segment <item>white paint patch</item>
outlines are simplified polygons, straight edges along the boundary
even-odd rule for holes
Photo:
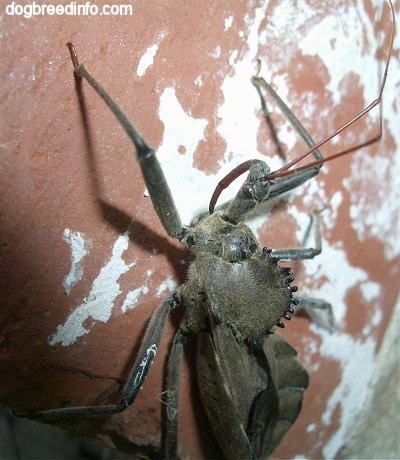
[[[396,155],[392,158],[383,157],[377,158],[361,153],[354,155],[351,167],[352,173],[350,177],[343,181],[344,186],[349,192],[351,202],[350,209],[350,215],[352,222],[352,227],[356,230],[359,240],[363,241],[372,237],[382,242],[387,260],[392,260],[400,254],[400,210],[399,206],[400,200],[400,156]],[[351,193],[351,190],[357,190],[357,194]],[[397,118],[400,126],[400,117]]]
[[[221,169],[228,161],[231,167],[233,160],[238,163],[251,158],[261,158],[257,148],[257,135],[256,128],[259,124],[256,111],[259,106],[258,94],[249,80],[254,73],[256,68],[255,60],[258,52],[258,28],[265,15],[265,11],[258,7],[255,12],[255,19],[248,32],[247,39],[248,52],[243,55],[238,62],[237,57],[237,51],[232,51],[230,62],[234,62],[234,73],[227,76],[221,87],[225,101],[218,109],[217,116],[222,120],[216,129],[227,144],[225,159],[221,165]]]
[[[299,42],[300,49],[306,54],[317,56],[324,62],[330,74],[331,78],[327,85],[327,89],[332,92],[334,104],[340,104],[342,92],[338,89],[339,83],[345,75],[352,71],[359,76],[364,89],[365,94],[371,97],[370,103],[376,97],[378,90],[378,81],[376,69],[377,65],[374,52],[364,54],[362,48],[367,36],[367,43],[376,43],[376,38],[369,19],[358,3],[352,6],[346,5],[338,5],[337,15],[324,18],[309,29],[306,34]],[[353,52],[358,48],[360,52]]]
[[[337,453],[343,444],[346,434],[352,425],[360,410],[363,405],[368,391],[369,383],[373,375],[375,360],[376,339],[368,338],[364,341],[359,341],[348,335],[339,333],[332,334],[321,332],[323,339],[319,352],[325,357],[339,361],[341,365],[342,377],[340,384],[337,386],[327,403],[327,408],[322,418],[322,422],[326,425],[330,424],[334,413],[340,408],[339,415],[340,419],[339,428],[332,437],[328,443],[323,447],[324,458],[335,458]]]
[[[233,16],[231,15],[226,18],[225,17],[224,24],[224,31],[226,31],[232,27],[233,21]]]
[[[346,314],[346,303],[345,298],[348,291],[353,287],[358,285],[368,279],[368,274],[363,270],[350,264],[345,251],[340,244],[333,245],[329,245],[327,241],[323,239],[323,249],[322,254],[315,259],[306,263],[306,273],[307,279],[326,279],[318,289],[318,292],[321,297],[333,304],[336,318],[339,322],[343,321]]]
[[[306,277],[302,288],[302,293],[309,291],[309,295],[315,294],[316,287],[318,287],[318,297],[322,298],[330,303],[334,306],[334,313],[336,321],[340,324],[344,321],[346,314],[346,297],[348,290],[365,282],[369,282],[367,272],[357,267],[352,266],[348,260],[346,252],[339,242],[330,246],[328,241],[322,238],[322,253],[317,257],[304,263]],[[313,283],[317,280],[317,286]]]
[[[187,226],[196,215],[207,208],[211,192],[220,179],[226,175],[233,167],[250,158],[266,159],[265,154],[258,151],[257,144],[257,128],[260,122],[258,117],[259,105],[258,95],[251,84],[250,79],[256,68],[256,60],[258,53],[258,29],[265,16],[265,9],[259,7],[255,12],[254,24],[247,20],[249,27],[245,34],[248,51],[242,55],[238,62],[238,50],[233,50],[228,60],[234,67],[234,71],[226,77],[221,87],[225,101],[219,106],[216,115],[220,121],[216,129],[226,142],[226,149],[218,174],[206,174],[194,168],[194,154],[200,141],[204,138],[204,130],[207,124],[206,120],[193,118],[185,112],[177,98],[173,88],[166,88],[160,97],[159,116],[165,127],[162,144],[157,151],[157,155],[166,177],[182,221]],[[241,184],[238,180],[222,193],[219,203],[229,200],[235,195]],[[282,163],[278,157],[273,158],[267,157],[271,168],[279,167]],[[178,153],[179,146],[184,146],[186,150],[184,156]]]
[[[142,294],[147,294],[149,291],[147,284],[150,278],[154,271],[155,270],[147,270],[147,277],[145,282],[142,286],[138,288],[128,292],[121,308],[122,313],[127,313],[125,312],[135,307],[139,299]]]
[[[306,429],[306,431],[310,433],[310,432],[314,432],[315,431],[317,427],[315,423],[312,423],[308,425]]]
[[[216,59],[220,58],[221,54],[221,46],[218,45],[211,54],[212,57]]]
[[[134,290],[128,292],[121,308],[122,313],[127,313],[125,312],[135,307],[139,299],[142,294],[146,294],[150,291],[149,290],[147,286],[144,285]]]
[[[82,279],[83,273],[82,265],[84,257],[88,254],[88,248],[90,243],[85,241],[84,236],[81,232],[74,232],[69,229],[65,229],[63,234],[63,238],[69,245],[71,249],[71,267],[70,271],[66,276],[63,281],[63,285],[65,292],[69,295],[73,286]]]
[[[111,257],[109,261],[101,270],[98,276],[94,281],[90,292],[87,298],[69,315],[64,323],[58,326],[56,332],[49,340],[49,344],[53,346],[57,345],[68,346],[74,343],[76,339],[88,333],[91,327],[90,323],[85,327],[84,325],[90,318],[95,321],[107,322],[111,315],[115,300],[122,293],[117,279],[136,264],[133,262],[128,264],[123,260],[122,256],[128,247],[129,241],[128,231],[118,238],[114,244]]]
[[[149,67],[153,64],[154,60],[154,58],[159,48],[157,44],[153,44],[155,45],[150,46],[145,53],[144,53],[139,62],[136,73],[138,77],[142,77],[145,73],[148,68]]]
[[[159,298],[165,291],[172,292],[176,289],[177,285],[176,281],[174,280],[170,277],[168,277],[162,282],[157,290],[156,296],[157,295]]]
[[[379,298],[380,292],[379,284],[376,283],[371,281],[367,281],[361,285],[361,289],[364,299],[368,302],[370,302],[375,299]]]
[[[194,79],[194,83],[198,86],[201,87],[203,86],[203,82],[202,77],[200,74],[199,76],[197,76],[195,80]]]
[[[177,98],[174,88],[166,88],[160,97],[159,116],[164,125],[164,132],[163,141],[156,153],[169,185],[180,216],[184,224],[189,225],[195,215],[205,207],[203,192],[212,182],[207,178],[206,174],[193,167],[193,157],[199,143],[204,137],[204,130],[208,122],[203,119],[196,119],[186,114]],[[185,155],[179,154],[180,146],[185,146]]]
[[[372,334],[374,329],[381,323],[383,317],[382,310],[378,308],[376,308],[372,315],[373,316],[370,316],[367,324],[363,327],[362,332],[363,336],[367,337],[371,335]]]

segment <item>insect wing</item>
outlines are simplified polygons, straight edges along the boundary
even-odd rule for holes
[[[211,331],[200,333],[198,341],[198,382],[201,399],[215,435],[226,458],[237,458],[244,459],[265,458],[274,451],[299,414],[304,392],[308,385],[308,374],[296,358],[297,352],[276,333],[265,338],[262,350],[256,347],[252,348],[236,340],[229,327],[222,324],[213,324]]]
[[[275,424],[272,436],[268,443],[258,447],[262,458],[264,458],[273,452],[289,429],[297,418],[301,408],[304,391],[308,386],[309,381],[309,377],[307,372],[297,359],[297,352],[279,334],[275,333],[264,338],[263,350],[266,358],[269,364],[271,378],[278,395],[279,405],[279,414]],[[257,405],[253,414],[255,422],[261,416],[256,412],[263,409]]]
[[[215,436],[226,458],[254,459],[259,457],[258,453],[252,448],[252,439],[257,437],[257,443],[263,446],[267,439],[271,439],[278,416],[278,395],[264,365],[267,361],[262,351],[263,363],[259,363],[259,357],[251,353],[245,344],[236,340],[230,328],[222,324],[213,324],[210,332],[204,332],[199,335],[197,367],[200,396]],[[251,419],[250,433],[247,432],[249,425]],[[261,401],[262,408],[256,408]]]

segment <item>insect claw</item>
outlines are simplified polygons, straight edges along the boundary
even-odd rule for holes
[[[301,302],[296,298],[292,298],[291,301],[291,302],[293,305],[297,305]]]
[[[281,272],[286,278],[286,283],[290,283],[295,280],[294,274],[291,268],[287,267],[281,267]]]
[[[281,328],[284,328],[285,326],[283,322],[279,319],[276,323],[277,326]]]
[[[297,286],[290,286],[291,293],[292,292],[297,292],[298,288]]]
[[[294,312],[295,312],[293,308],[289,307],[286,312],[287,313],[294,314]]]
[[[272,251],[272,249],[270,248],[265,247],[261,250],[263,251],[263,255],[266,257],[269,257]]]

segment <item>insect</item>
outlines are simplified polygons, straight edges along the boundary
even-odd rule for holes
[[[177,427],[179,371],[184,345],[189,334],[197,334],[199,390],[204,406],[222,450],[227,458],[263,458],[272,452],[297,416],[308,377],[301,365],[296,360],[294,350],[275,334],[271,334],[274,326],[283,327],[282,318],[289,319],[297,302],[293,295],[296,290],[291,270],[280,266],[280,259],[296,260],[310,258],[318,254],[321,250],[319,242],[315,248],[303,248],[278,251],[260,247],[254,235],[243,222],[247,214],[258,204],[294,188],[317,175],[325,159],[305,130],[263,79],[257,73],[252,80],[263,101],[263,90],[271,93],[288,115],[289,119],[309,146],[316,160],[303,167],[292,169],[301,157],[272,173],[263,161],[249,161],[236,168],[220,183],[212,197],[209,215],[200,218],[188,229],[182,226],[162,171],[153,151],[146,143],[114,102],[79,62],[73,46],[69,44],[76,75],[87,80],[105,101],[126,130],[136,147],[140,166],[153,203],[162,224],[169,235],[181,241],[197,257],[190,268],[187,281],[162,303],[151,318],[135,363],[119,403],[103,406],[77,407],[42,411],[33,415],[44,420],[120,412],[133,402],[146,377],[161,338],[162,331],[170,311],[180,305],[186,307],[186,315],[176,334],[170,354],[165,403],[168,415],[165,458],[177,457]],[[215,210],[219,192],[247,170],[249,174],[233,201]],[[378,99],[352,121],[362,116],[380,101],[384,85],[383,81]],[[328,159],[336,158],[348,152],[342,152]]]

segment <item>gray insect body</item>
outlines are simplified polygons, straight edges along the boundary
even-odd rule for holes
[[[247,225],[242,222],[235,224],[228,222],[217,212],[197,224],[194,231],[190,233],[185,242],[196,257],[189,270],[188,280],[182,288],[181,294],[184,303],[188,309],[189,324],[192,309],[204,309],[206,315],[211,314],[221,323],[230,327],[238,340],[246,339],[253,342],[259,342],[283,316],[290,313],[292,294],[290,283],[293,279],[288,269],[280,268],[268,250],[261,251],[255,237]],[[194,327],[190,325],[189,330],[197,332],[203,328],[201,323]],[[199,293],[205,293],[206,301],[198,302]]]

